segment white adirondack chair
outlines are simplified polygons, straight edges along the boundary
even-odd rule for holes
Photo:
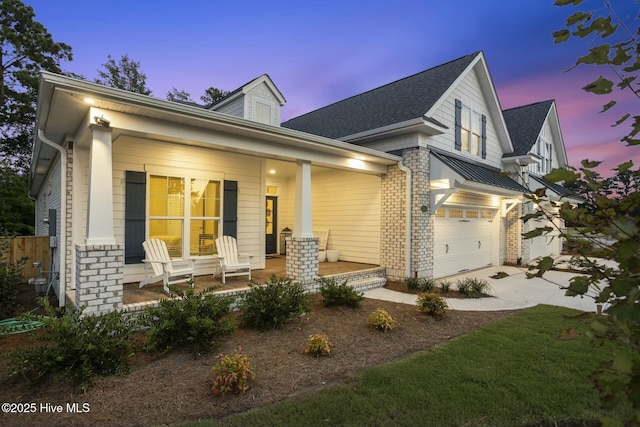
[[[221,265],[222,281],[224,285],[226,282],[226,277],[240,276],[247,275],[249,280],[251,280],[251,271],[250,258],[254,255],[246,254],[242,254],[238,253],[236,239],[230,236],[222,236],[215,240],[218,256]]]
[[[319,260],[322,261],[326,260],[328,240],[329,239],[330,229],[324,230],[313,230],[314,236],[319,238],[318,251],[319,249]]]
[[[138,284],[140,288],[148,284],[154,283],[162,280],[164,292],[169,292],[168,286],[172,284],[184,282],[193,278],[195,267],[195,259],[181,259],[177,258],[171,259],[164,241],[159,239],[149,239],[142,243],[146,257],[143,261],[145,268],[145,279]],[[178,268],[178,263],[183,265]]]

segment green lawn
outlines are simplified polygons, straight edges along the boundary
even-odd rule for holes
[[[599,362],[610,357],[607,348],[591,348],[584,333],[590,319],[564,317],[579,315],[579,311],[549,306],[538,306],[519,312],[515,315],[429,351],[419,352],[395,362],[364,370],[356,380],[346,385],[334,386],[304,398],[293,399],[255,411],[230,417],[225,420],[183,424],[183,426],[377,426],[516,426],[561,425],[570,426],[597,425],[600,414],[596,393],[587,377]],[[577,339],[558,340],[559,331],[572,327],[578,332]]]

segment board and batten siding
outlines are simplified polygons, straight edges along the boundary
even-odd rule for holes
[[[455,87],[434,113],[432,117],[445,125],[449,129],[443,134],[427,138],[426,143],[438,149],[448,151],[456,155],[497,168],[502,168],[502,162],[503,150],[500,144],[495,127],[494,118],[491,114],[483,93],[475,70],[466,74],[465,78]],[[486,130],[487,136],[486,159],[482,159],[481,155],[475,155],[455,149],[455,99],[460,99],[463,105],[470,107],[475,112],[483,114],[487,117]]]
[[[146,166],[175,170],[175,176],[189,176],[192,170],[200,174],[223,175],[225,180],[238,181],[238,241],[239,251],[253,254],[252,263],[253,268],[264,268],[264,210],[262,197],[263,175],[262,161],[258,158],[236,154],[166,143],[145,139],[121,137],[113,145],[114,220],[114,235],[118,243],[124,243],[124,204],[125,172],[128,170],[144,172]],[[125,266],[125,283],[141,280],[144,270],[142,264]],[[204,274],[211,273],[211,261],[198,261],[196,274]]]

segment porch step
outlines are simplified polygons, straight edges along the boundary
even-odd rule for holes
[[[386,269],[378,267],[370,269],[338,274],[327,276],[328,277],[333,277],[336,281],[339,284],[347,280],[347,284],[349,285],[358,291],[362,291],[382,287],[386,284]]]
[[[382,287],[386,284],[387,280],[385,277],[370,277],[366,278],[350,281],[348,281],[348,285],[349,285],[357,291],[363,291]]]

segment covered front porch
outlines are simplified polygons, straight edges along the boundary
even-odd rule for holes
[[[386,280],[384,269],[377,265],[345,261],[319,263],[319,276],[334,276],[341,281],[347,279],[349,283],[361,280],[367,276]],[[130,311],[136,311],[164,297],[162,282],[161,281],[139,288],[137,282],[123,284],[124,292],[123,301],[124,309]],[[246,276],[227,278],[225,286],[222,282],[221,275],[206,274],[195,277],[195,288],[197,292],[216,285],[218,292],[235,291],[247,288],[250,283]],[[265,269],[252,270],[252,281],[259,284],[265,284],[273,274],[277,277],[286,277],[286,256],[269,256],[265,261]],[[183,283],[176,286],[182,289],[187,289],[189,284]],[[384,284],[383,280],[378,280],[380,286]]]

